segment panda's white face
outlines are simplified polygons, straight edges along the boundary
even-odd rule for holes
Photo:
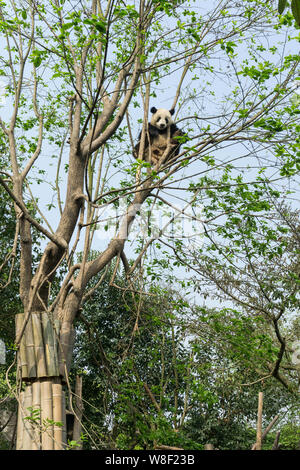
[[[152,125],[161,130],[165,129],[170,126],[173,122],[171,113],[167,109],[161,108],[155,111],[152,115],[151,120],[151,125]]]

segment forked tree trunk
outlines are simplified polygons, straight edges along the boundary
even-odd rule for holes
[[[66,341],[66,329],[56,321],[50,318],[47,313],[33,312],[29,317],[19,346],[18,357],[18,373],[22,386],[19,400],[16,450],[62,450],[67,446],[66,414],[66,408],[64,387],[66,382],[66,378],[70,365],[70,353],[73,349],[74,336],[70,338],[69,345]],[[25,319],[24,314],[17,314],[16,319],[16,337],[22,329]]]

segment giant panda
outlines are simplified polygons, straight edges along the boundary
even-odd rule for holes
[[[182,136],[185,134],[173,123],[172,116],[176,110],[172,109],[168,110],[164,108],[160,108],[152,107],[150,111],[152,112],[151,120],[148,124],[145,134],[145,142],[143,155],[140,158],[145,161],[151,162],[151,164],[157,164],[164,154],[169,144],[170,144],[170,149],[163,159],[163,163],[173,158],[179,154],[181,144],[176,137]],[[134,149],[134,157],[139,158],[140,141],[142,132],[140,132],[137,143]]]

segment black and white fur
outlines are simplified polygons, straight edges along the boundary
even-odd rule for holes
[[[158,108],[152,107],[150,111],[152,114],[151,119],[145,131],[145,142],[143,155],[139,155],[142,131],[140,132],[137,145],[135,146],[134,153],[135,158],[139,158],[145,161],[151,162],[152,164],[156,164],[163,158],[162,164],[179,154],[181,144],[176,137],[185,135],[174,123],[172,119],[172,116],[176,110],[172,109],[168,110],[164,108]],[[165,153],[168,147],[169,149],[167,155]]]

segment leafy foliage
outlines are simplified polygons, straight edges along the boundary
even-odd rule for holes
[[[291,3],[291,9],[294,17],[299,27],[300,25],[300,4],[299,0],[292,0]],[[282,15],[288,3],[287,0],[279,0],[278,5],[278,13]]]

